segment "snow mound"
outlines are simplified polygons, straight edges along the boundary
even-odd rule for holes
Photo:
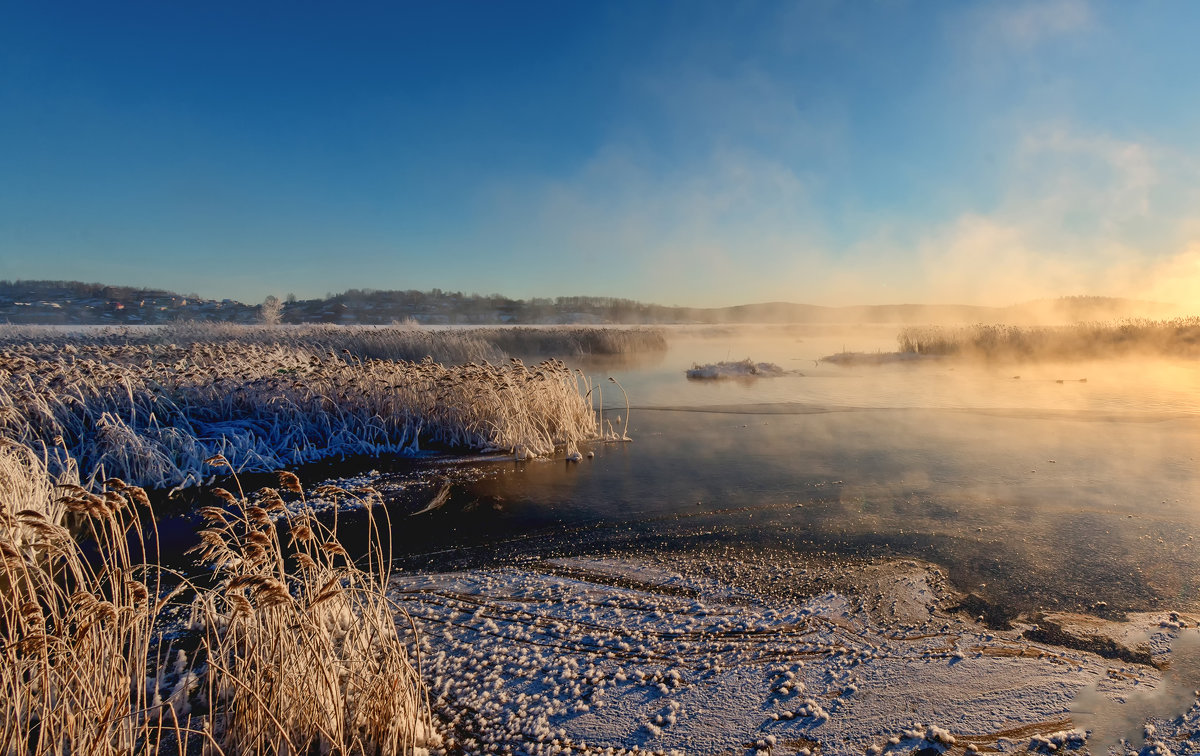
[[[779,366],[772,363],[756,363],[748,358],[741,361],[723,361],[715,364],[695,365],[686,371],[687,379],[704,380],[761,377],[774,377],[783,375],[787,372]]]

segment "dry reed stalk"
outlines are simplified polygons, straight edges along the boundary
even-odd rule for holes
[[[352,562],[337,539],[336,522],[327,527],[306,513],[288,515],[278,492],[264,491],[261,507],[226,492],[223,507],[204,507],[203,555],[214,568],[215,588],[201,588],[176,577],[166,589],[161,569],[144,563],[130,544],[157,540],[153,528],[143,532],[136,508],[149,505],[143,490],[110,478],[99,493],[91,493],[72,478],[58,480],[61,509],[78,517],[97,546],[91,560],[54,514],[52,503],[12,495],[30,490],[50,500],[54,489],[43,466],[23,446],[0,442],[0,656],[0,754],[276,753],[408,754],[438,743],[419,671],[395,621],[412,621],[385,596],[389,572],[384,528],[368,517],[370,549],[365,569]],[[165,611],[183,590],[194,592],[193,625],[198,634],[191,656],[163,640]],[[291,543],[282,545],[273,515],[287,516]],[[285,488],[299,489],[293,475],[284,479]]]
[[[284,508],[279,493],[271,489],[262,498],[266,506],[227,496],[229,507],[204,513],[210,524],[201,554],[212,565],[221,584],[197,604],[204,629],[202,653],[208,664],[207,696],[221,713],[213,717],[218,740],[226,750],[239,753],[310,752],[399,754],[437,743],[419,671],[397,629],[396,620],[408,616],[385,595],[391,572],[382,535],[391,527],[380,527],[370,506],[367,515],[369,549],[365,569],[355,564],[337,539],[337,518],[328,527],[303,510],[294,515]],[[283,489],[304,496],[298,480],[289,473],[280,474]],[[271,515],[284,514],[289,537],[287,547],[282,542]],[[324,491],[324,495],[351,495],[343,491]]]
[[[162,725],[164,703],[157,688],[146,681],[156,680],[158,645],[154,642],[156,620],[165,603],[160,570],[141,563],[129,546],[131,533],[140,543],[148,534],[141,533],[135,509],[146,502],[145,492],[114,479],[101,494],[89,493],[70,477],[60,477],[57,487],[66,495],[59,499],[42,463],[16,444],[0,443],[0,543],[4,569],[0,574],[0,646],[5,660],[0,665],[0,699],[6,702],[0,721],[0,754],[73,753],[120,754],[154,746],[164,737],[189,739],[187,724]],[[98,546],[96,556],[89,560],[62,522],[64,512],[75,513]],[[37,491],[41,502],[26,501],[12,492]],[[24,485],[14,480],[25,475]]]

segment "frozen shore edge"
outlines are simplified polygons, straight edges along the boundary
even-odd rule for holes
[[[1046,628],[1020,622],[997,631],[955,609],[961,601],[936,566],[909,560],[825,561],[815,558],[784,565],[765,560],[663,555],[551,560],[497,569],[401,576],[393,583],[398,600],[417,619],[433,706],[448,731],[448,753],[516,750],[525,753],[666,753],[861,754],[989,751],[1019,753],[1084,749],[1104,754],[1122,738],[1162,753],[1196,753],[1200,714],[1196,706],[1197,665],[1176,652],[1195,635],[1196,618],[1166,612],[1132,615],[1123,623],[1072,614],[1049,617],[1065,644],[1038,640]],[[1090,637],[1130,650],[1134,657],[1108,658],[1086,648]]]

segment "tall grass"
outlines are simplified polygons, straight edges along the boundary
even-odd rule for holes
[[[553,356],[612,356],[661,351],[667,349],[667,342],[662,329],[639,327],[560,327],[522,327],[483,329],[467,332],[475,334],[510,354],[530,356],[534,355]]]
[[[290,753],[399,754],[437,741],[418,669],[398,631],[397,618],[411,625],[405,613],[386,596],[391,562],[372,511],[368,508],[369,551],[365,567],[355,564],[337,538],[337,522],[325,527],[304,510],[290,515],[279,490],[267,489],[259,504],[250,504],[244,497],[220,492],[231,506],[203,508],[202,558],[217,570],[219,588],[200,592],[193,605],[194,617],[204,629],[199,653],[208,673],[199,683],[201,699],[210,703],[214,738],[230,753]],[[283,488],[304,496],[296,476],[282,473]],[[273,521],[277,514],[287,519],[288,543],[286,548]],[[326,495],[352,496],[347,491],[324,491]]]
[[[100,494],[89,493],[66,473],[55,483],[35,456],[19,445],[6,441],[0,444],[0,478],[4,498],[0,498],[0,646],[4,659],[0,666],[0,701],[5,702],[0,727],[0,754],[52,753],[125,754],[168,737],[187,739],[186,724],[163,720],[160,690],[152,682],[161,663],[153,640],[157,614],[164,608],[160,571],[139,564],[128,535],[142,536],[134,507],[148,503],[143,492],[115,481]],[[66,509],[75,514],[97,546],[98,556],[89,560],[57,515]]]
[[[0,524],[0,528],[6,529],[6,536],[14,547],[22,549],[33,536],[33,529],[21,519],[12,519],[19,512],[27,522],[43,520],[53,523],[61,523],[66,512],[65,502],[58,497],[55,483],[46,472],[44,463],[28,448],[0,437],[0,507],[5,507],[6,517]],[[67,483],[78,484],[78,477],[73,469],[63,470],[60,478]]]
[[[29,502],[6,492],[45,489],[49,475],[27,449],[8,442],[0,446],[0,478],[6,485],[0,504],[0,654],[0,754],[114,754],[143,753],[284,754],[415,754],[438,742],[417,668],[396,622],[408,617],[384,595],[389,573],[379,526],[367,519],[373,547],[365,566],[353,563],[337,539],[336,524],[325,528],[306,513],[288,514],[283,495],[304,496],[294,475],[282,477],[287,494],[269,490],[258,505],[223,491],[226,506],[207,508],[202,557],[214,569],[209,588],[170,578],[154,565],[141,563],[136,545],[154,536],[145,491],[111,479],[98,494],[61,479],[62,506],[79,517],[96,548],[90,557],[51,512],[53,502],[15,511]],[[169,637],[173,612],[186,594],[193,595],[187,631]],[[289,533],[286,546],[274,521],[283,516]]]
[[[221,454],[239,471],[270,471],[334,456],[388,452],[415,453],[428,444],[471,450],[502,451],[523,457],[554,454],[555,449],[597,437],[600,428],[589,403],[587,380],[555,359],[530,368],[515,359],[499,366],[486,362],[447,367],[428,358],[418,362],[359,358],[352,354],[257,342],[255,338],[169,343],[116,344],[110,334],[95,339],[33,339],[0,347],[0,433],[46,456],[55,475],[76,464],[91,481],[117,476],[135,485],[162,487],[197,483],[209,472],[203,460]]]
[[[1191,358],[1200,356],[1200,316],[1164,320],[1135,319],[1112,322],[1098,322],[1059,326],[1040,326],[979,325],[959,328],[934,326],[905,328],[897,336],[900,352],[931,355],[955,355],[993,360],[1073,360],[1135,355]]]
[[[68,343],[78,346],[178,346],[230,342],[320,354],[334,353],[347,359],[373,359],[419,361],[427,357],[441,363],[500,362],[511,356],[573,357],[595,355],[614,355],[666,350],[667,344],[662,329],[639,327],[528,326],[516,327],[424,327],[409,325],[378,326],[298,325],[247,325],[186,321],[164,326],[95,327],[0,326],[0,349],[29,345],[57,347]]]

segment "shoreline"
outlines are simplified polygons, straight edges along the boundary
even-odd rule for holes
[[[1175,753],[1200,725],[1195,693],[1200,677],[1171,650],[1195,632],[1196,617],[1170,612],[1133,613],[1122,623],[1084,615],[1044,614],[1041,627],[1024,617],[1009,630],[994,630],[959,610],[963,596],[950,586],[941,567],[907,558],[806,558],[789,565],[713,553],[550,559],[489,569],[398,575],[392,593],[417,622],[435,716],[446,726],[446,752],[611,753],[637,752],[807,754],[1023,752],[1114,746],[1121,737],[1161,744]]]

